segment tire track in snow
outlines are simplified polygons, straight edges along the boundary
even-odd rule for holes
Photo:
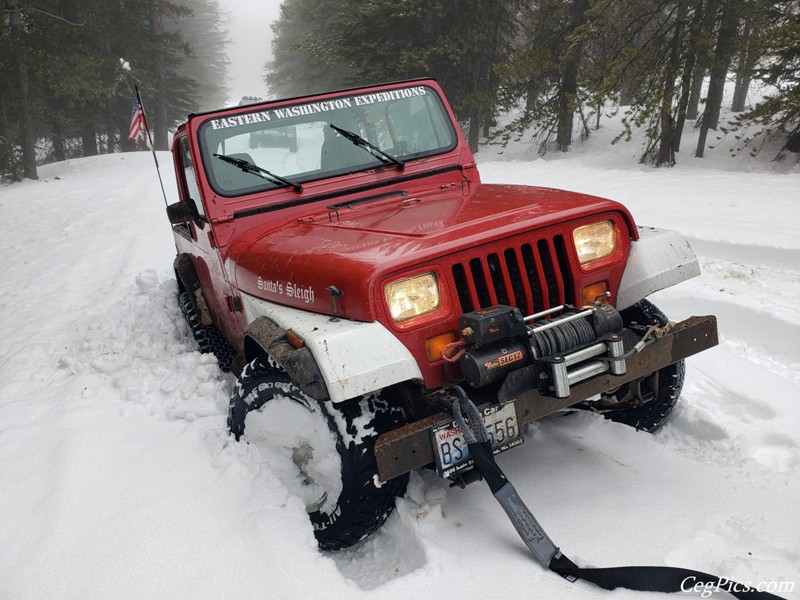
[[[698,256],[730,262],[734,258],[751,264],[768,265],[791,270],[796,269],[800,263],[800,249],[790,249],[771,246],[741,244],[703,239],[695,237],[685,236],[692,248]]]
[[[705,462],[729,466],[743,471],[752,460],[763,468],[780,474],[795,472],[800,464],[800,448],[790,434],[797,426],[795,402],[800,395],[800,320],[795,304],[800,295],[799,253],[793,250],[693,240],[692,244],[701,254],[702,275],[698,278],[657,294],[657,301],[675,321],[693,314],[712,314],[717,315],[721,346],[690,358],[687,364],[687,381],[678,407],[660,439],[674,450]]]
[[[721,342],[732,348],[738,349],[742,355],[776,374],[789,378],[800,384],[800,342],[800,325],[788,322],[768,313],[760,311],[757,307],[747,307],[720,300],[693,297],[669,301],[670,309],[676,309],[682,314],[716,314]]]
[[[800,312],[797,308],[797,300],[800,296],[800,251],[711,242],[712,249],[728,258],[711,258],[701,254],[700,260],[702,273],[700,277],[655,294],[656,302],[662,304],[669,317],[675,320],[698,314],[713,314],[717,316],[721,340],[741,355],[773,372],[800,384]],[[782,263],[786,254],[786,260],[798,260],[788,268]]]

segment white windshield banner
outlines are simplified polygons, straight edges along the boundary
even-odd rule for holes
[[[427,88],[423,86],[377,92],[356,96],[338,98],[311,103],[278,108],[242,114],[210,120],[211,129],[225,129],[260,123],[279,121],[284,119],[316,114],[355,107],[367,106],[373,104],[427,95]]]

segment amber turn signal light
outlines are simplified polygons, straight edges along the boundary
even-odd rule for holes
[[[608,288],[606,281],[601,281],[590,285],[583,288],[582,293],[582,306],[592,305],[597,297],[605,294]]]
[[[425,341],[425,349],[427,361],[432,363],[442,359],[442,351],[447,345],[456,341],[456,334],[453,332],[448,332],[430,338]]]
[[[287,340],[291,346],[297,349],[303,348],[306,345],[302,337],[291,329],[287,329],[285,333]]]

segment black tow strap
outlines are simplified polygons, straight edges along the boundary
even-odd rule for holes
[[[522,539],[536,559],[544,566],[572,582],[581,579],[595,584],[607,590],[622,588],[639,591],[668,593],[711,590],[728,592],[732,596],[746,600],[783,600],[775,595],[757,590],[737,582],[694,570],[660,566],[637,566],[602,568],[581,568],[562,554],[545,532],[496,463],[485,427],[480,413],[461,387],[454,386],[458,399],[453,405],[454,418],[461,429],[476,467]]]

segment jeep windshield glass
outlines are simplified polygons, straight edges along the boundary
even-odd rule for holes
[[[378,168],[400,168],[410,161],[451,151],[457,143],[456,133],[437,93],[430,87],[418,84],[371,92],[361,92],[274,107],[262,105],[243,112],[210,118],[199,127],[199,138],[205,169],[212,187],[222,196],[233,197],[283,187],[285,183],[275,179],[266,179],[252,169],[242,169],[235,162],[221,160],[214,155],[222,155],[256,165],[267,165],[285,181],[298,185],[319,179]],[[354,142],[356,136],[369,144]],[[341,131],[354,134],[349,140]]]
[[[395,164],[398,168],[403,169],[406,163],[397,159],[366,140],[360,136],[337,126],[332,123],[328,125],[340,135],[342,135],[356,145],[363,148],[367,151],[381,159],[385,162]]]
[[[215,157],[239,168],[244,172],[256,174],[266,179],[291,187],[298,192],[302,192],[302,187],[298,184],[273,173],[245,159],[214,153]]]

